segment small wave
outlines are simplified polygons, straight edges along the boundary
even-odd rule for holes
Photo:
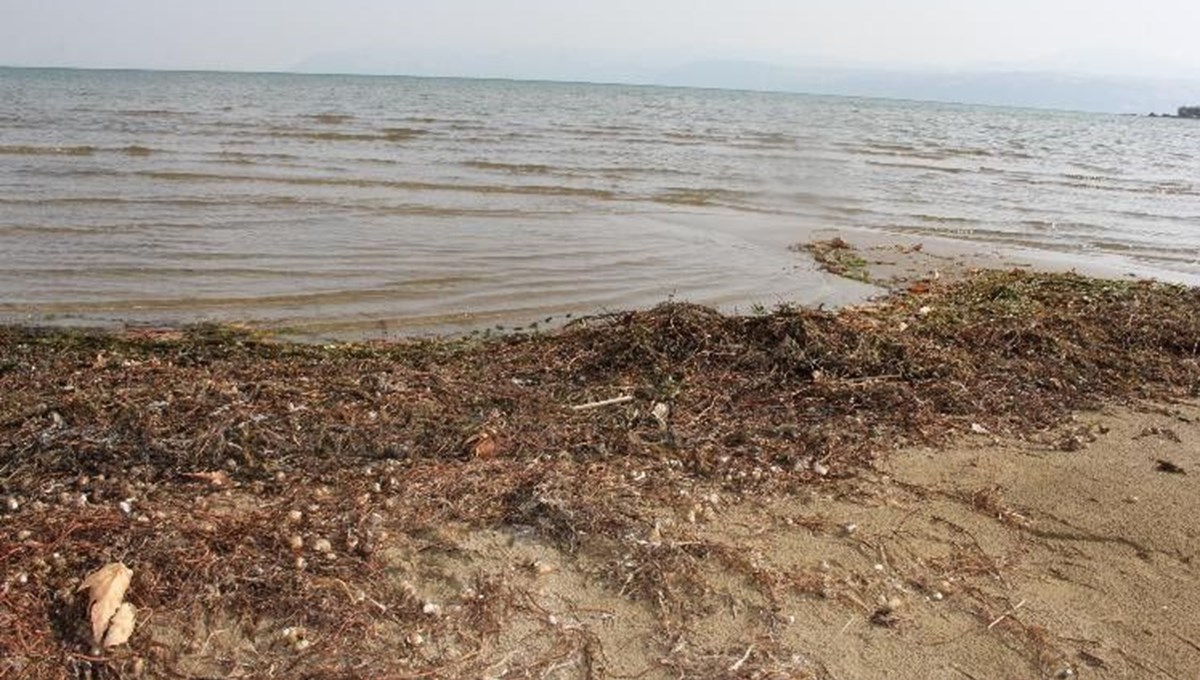
[[[156,151],[150,148],[138,145],[131,145],[123,148],[122,151],[129,156],[140,157],[150,156]]]
[[[129,204],[135,202],[130,199],[115,197],[68,197],[46,198],[10,198],[0,197],[0,204],[13,205],[53,205],[58,204],[65,205],[88,204],[117,205]]]
[[[889,168],[941,172],[952,174],[960,174],[972,171],[964,168],[948,167],[917,163],[904,163],[868,160],[864,162],[869,165]]]
[[[390,141],[393,141],[405,139],[409,139],[425,135],[430,132],[426,129],[402,127],[390,127],[381,129],[381,133]]]
[[[350,121],[355,118],[351,115],[347,114],[327,113],[322,113],[318,114],[310,114],[303,117],[307,118],[321,124],[331,125],[342,124]]]
[[[384,128],[377,132],[349,132],[327,131],[289,130],[273,130],[261,134],[266,137],[279,138],[303,139],[315,141],[382,141],[391,142],[406,141],[427,134],[427,130],[413,128],[396,127]]]
[[[374,215],[432,217],[513,218],[528,218],[537,216],[566,215],[570,213],[561,212],[525,209],[442,207],[433,205],[414,204],[410,205],[396,205],[367,208],[359,206],[348,206],[360,211],[366,211]]]
[[[1148,188],[1148,192],[1160,195],[1195,195],[1198,193],[1193,184],[1183,182],[1161,182],[1152,184]]]
[[[499,162],[481,161],[468,161],[461,164],[467,167],[483,170],[490,170],[506,172],[514,174],[538,174],[540,175],[551,174],[559,170],[553,166],[538,164],[515,164]]]
[[[77,156],[90,156],[97,152],[97,148],[93,146],[48,147],[38,146],[17,145],[13,146],[0,146],[0,154],[11,155],[29,155],[33,156],[46,155]]]
[[[913,145],[883,141],[865,140],[860,142],[856,141],[833,142],[831,146],[853,153],[858,153],[872,155],[897,156],[922,156],[928,153]]]
[[[557,132],[580,137],[614,139],[630,133],[643,133],[644,129],[631,126],[613,125],[589,125],[585,126],[575,125],[569,125],[556,128]],[[665,133],[669,136],[676,133]]]
[[[429,295],[430,290],[455,285],[479,283],[479,277],[463,276],[434,278],[409,281],[380,287],[361,289],[354,288],[302,293],[199,297],[200,296],[134,298],[97,301],[62,301],[39,305],[39,310],[45,313],[119,312],[131,310],[164,312],[178,310],[211,309],[237,309],[242,311],[272,307],[304,308],[325,305],[333,306],[362,304],[374,301],[391,303],[406,297],[421,298]],[[285,277],[294,279],[298,274],[309,273],[289,270]],[[204,270],[195,270],[196,274],[205,274]],[[262,270],[255,268],[260,275]]]
[[[947,158],[947,154],[924,151],[913,149],[909,151],[898,151],[887,148],[847,144],[840,146],[853,154],[869,156],[873,156],[895,158],[908,158],[926,160],[943,160]]]
[[[292,161],[297,160],[301,157],[291,154],[269,153],[254,153],[227,151],[222,151],[217,154],[218,162],[248,165],[257,163],[263,161]]]
[[[337,269],[318,269],[306,268],[299,271],[293,268],[273,268],[262,266],[236,266],[223,262],[197,258],[195,266],[149,264],[145,266],[117,264],[97,264],[89,268],[89,273],[105,279],[142,278],[147,276],[181,278],[225,278],[237,277],[245,279],[266,280],[272,279],[293,280],[298,273],[314,278],[344,278],[349,272]],[[44,276],[67,277],[78,274],[78,269],[67,267],[51,267],[31,266],[12,270],[24,273],[33,273]],[[357,269],[350,274],[359,274],[363,270]]]
[[[1013,177],[1012,181],[1022,184],[1034,186],[1060,187],[1122,193],[1126,194],[1195,196],[1200,195],[1200,191],[1192,184],[1180,181],[1146,182],[1131,181],[1118,178],[1071,174],[1063,174],[1054,176],[1042,177],[1029,175]]]
[[[655,139],[648,140],[682,146],[695,146],[715,143],[720,144],[728,143],[730,140],[725,137],[700,133],[680,132],[667,131],[662,133]]]
[[[1137,246],[1124,242],[1108,239],[1091,239],[1086,241],[1081,245],[1085,248],[1103,252],[1126,253],[1137,251],[1141,249]]]
[[[615,195],[611,190],[555,185],[489,185],[379,180],[239,175],[170,171],[144,171],[131,174],[155,179],[175,181],[259,182],[306,186],[337,186],[363,188],[384,188],[417,191],[446,191],[487,194],[506,194],[589,197],[603,199],[612,199]]]
[[[188,115],[184,112],[162,109],[128,109],[116,111],[118,115],[132,117],[175,117]]]
[[[99,196],[69,196],[67,197],[35,198],[8,198],[0,197],[0,205],[43,206],[61,205],[74,206],[102,205],[107,206],[141,206],[202,207],[229,207],[229,200],[222,198],[130,198]]]
[[[939,151],[947,156],[976,157],[991,157],[997,154],[989,149],[964,147],[957,148],[953,147],[940,147]]]
[[[651,200],[657,202],[678,205],[705,206],[712,205],[725,205],[739,202],[748,197],[746,193],[725,189],[711,188],[683,188],[675,187],[654,195]]]
[[[0,226],[0,234],[21,235],[66,235],[93,234],[99,230],[88,227],[75,227],[59,225],[47,225],[43,226],[33,225],[12,225],[8,226]]]
[[[953,216],[922,214],[914,214],[912,217],[923,222],[930,223],[958,225],[965,224],[976,224],[977,220],[966,218]]]
[[[1037,231],[1046,232],[1056,232],[1059,228],[1059,223],[1055,221],[1050,221],[1039,219],[1032,219],[1030,220],[1022,220],[1017,222],[1018,225],[1024,227]]]
[[[742,136],[732,141],[731,146],[741,148],[791,149],[795,147],[797,142],[796,138],[782,133],[755,133]]]
[[[1096,174],[1091,176],[1104,176],[1121,174],[1121,169],[1116,167],[1102,166],[1079,161],[1075,161],[1071,164],[1085,171]],[[1075,177],[1072,175],[1065,175],[1069,177]]]

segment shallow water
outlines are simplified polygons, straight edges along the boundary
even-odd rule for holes
[[[1193,121],[780,94],[621,86],[371,77],[0,69],[0,315],[7,320],[166,323],[202,319],[246,320],[293,328],[317,337],[433,332],[525,323],[551,316],[649,304],[671,296],[744,309],[752,304],[840,302],[863,292],[822,275],[784,244],[819,227],[851,227],[1006,243],[1120,262],[1176,279],[1200,281],[1200,126]]]

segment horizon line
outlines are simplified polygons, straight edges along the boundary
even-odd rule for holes
[[[199,68],[55,66],[0,64],[0,70],[74,71],[114,73],[210,74],[215,75],[262,75],[312,77],[400,78],[422,80],[449,80],[562,85],[583,85],[601,87],[630,87],[761,94],[768,94],[930,104],[1069,113],[1121,116],[1149,116],[1144,114],[1008,104],[973,103],[964,101],[881,96],[861,94],[843,94],[781,89],[687,85],[629,81],[563,80],[501,76],[426,75],[370,72],[284,70]],[[1062,71],[961,71],[960,73],[1023,75],[1073,75]],[[860,70],[881,70],[866,68]]]

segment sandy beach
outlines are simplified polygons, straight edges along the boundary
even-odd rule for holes
[[[285,344],[228,326],[115,335],[9,328],[0,335],[0,489],[0,677],[616,678],[1191,678],[1200,674],[1200,577],[1195,563],[1200,505],[1200,301],[1195,290],[1155,283],[1016,271],[971,271],[980,261],[910,242],[873,243],[843,238],[824,260],[896,293],[869,304],[834,312],[782,309],[737,318],[682,304],[583,320],[556,331],[488,339],[317,346]],[[130,641],[102,650],[92,638],[80,581],[112,561],[133,570],[127,598],[138,610]]]

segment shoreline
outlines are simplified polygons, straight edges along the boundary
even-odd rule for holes
[[[681,303],[581,320],[559,330],[488,338],[313,346],[273,341],[245,329],[211,326],[127,335],[0,328],[0,532],[10,549],[0,551],[0,674],[50,679],[70,668],[133,677],[282,675],[332,678],[426,676],[920,678],[989,677],[1018,671],[1032,677],[1187,677],[1200,668],[1200,654],[1182,632],[1200,626],[1200,576],[1192,563],[1200,538],[1186,520],[1199,510],[1200,290],[1155,283],[1090,279],[1076,275],[986,271],[930,277],[921,267],[888,298],[831,311],[790,308],[736,317]],[[94,650],[76,587],[82,576],[113,560],[134,570],[128,598],[142,612],[130,644]]]
[[[929,234],[912,234],[849,227],[829,228],[800,227],[784,222],[759,224],[749,237],[738,230],[747,226],[735,215],[660,215],[671,228],[688,227],[698,238],[735,239],[738,248],[760,253],[770,261],[762,276],[771,292],[748,299],[743,291],[698,290],[696,295],[664,293],[658,297],[641,295],[626,305],[595,308],[566,304],[550,307],[532,307],[524,312],[502,309],[351,321],[338,314],[329,318],[297,317],[292,323],[252,318],[202,318],[164,322],[150,317],[139,320],[83,316],[68,311],[43,314],[13,310],[0,315],[0,325],[72,329],[85,328],[108,332],[179,331],[191,325],[228,325],[251,329],[283,340],[316,344],[490,337],[507,333],[537,332],[559,328],[581,318],[611,314],[633,309],[644,310],[669,299],[711,306],[725,314],[745,314],[757,309],[796,304],[825,308],[861,305],[880,298],[907,282],[939,279],[957,280],[976,270],[1018,269],[1039,273],[1072,273],[1117,280],[1153,280],[1192,286],[1200,285],[1200,276],[1131,262],[1121,258],[1109,259],[1026,247],[997,241],[971,241]],[[842,239],[862,257],[870,275],[864,279],[829,272],[805,250],[806,244]]]

